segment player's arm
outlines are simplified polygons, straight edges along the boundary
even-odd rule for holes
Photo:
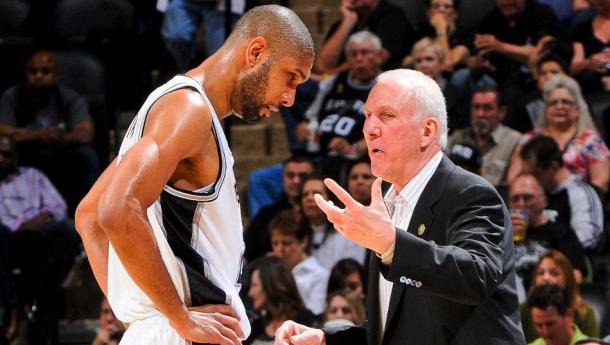
[[[105,190],[109,180],[113,174],[116,163],[115,159],[101,175],[88,193],[79,204],[76,210],[75,219],[76,228],[82,240],[90,264],[95,277],[104,294],[107,296],[107,277],[108,255],[108,239],[105,233],[99,225],[97,218],[97,207],[101,193]]]
[[[157,199],[163,187],[171,177],[179,163],[204,148],[202,143],[210,142],[206,137],[210,135],[211,119],[208,111],[201,98],[191,91],[183,90],[174,92],[164,97],[149,111],[145,134],[140,141],[131,148],[113,170],[112,177],[108,179],[99,195],[96,214],[98,225],[106,235],[126,270],[132,279],[153,302],[159,311],[167,317],[174,328],[183,336],[194,341],[205,342],[234,343],[238,340],[234,330],[238,328],[235,319],[219,315],[213,317],[197,315],[189,311],[179,298],[162,259],[150,225],[146,215],[147,208]]]

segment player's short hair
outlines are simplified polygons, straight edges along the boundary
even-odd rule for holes
[[[264,37],[269,44],[271,56],[278,56],[280,53],[285,54],[289,57],[301,59],[305,56],[314,59],[314,45],[310,34],[307,28],[298,16],[291,9],[277,5],[265,5],[255,7],[248,11],[238,20],[233,31],[227,40],[234,41],[248,40],[257,37]]]

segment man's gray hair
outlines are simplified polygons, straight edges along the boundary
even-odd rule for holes
[[[375,34],[371,32],[366,30],[362,30],[354,33],[349,36],[344,48],[346,53],[348,52],[348,46],[351,44],[361,44],[367,42],[371,42],[376,52],[380,52],[383,47],[380,38]]]
[[[437,137],[437,142],[443,151],[447,145],[447,135],[448,131],[445,99],[441,89],[435,81],[424,74],[418,71],[407,69],[398,69],[389,71],[383,73],[377,77],[377,82],[380,83],[386,80],[395,82],[401,86],[402,92],[400,96],[405,102],[408,98],[415,103],[414,115],[421,119],[428,117],[433,117],[437,119],[440,125]]]

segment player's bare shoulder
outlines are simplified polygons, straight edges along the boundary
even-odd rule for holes
[[[220,163],[213,128],[212,112],[202,95],[195,90],[188,88],[177,90],[163,96],[151,107],[144,131],[144,136],[151,136],[156,143],[162,156],[178,163],[173,174],[168,182],[173,185],[188,190],[192,190],[200,188],[213,182],[218,174],[218,168]]]
[[[189,88],[184,88],[169,93],[161,97],[150,109],[144,130],[144,136],[152,136],[161,148],[167,144],[179,150],[183,158],[191,157],[209,149],[209,145],[214,142],[212,131],[212,120],[210,108],[202,96],[196,90]]]

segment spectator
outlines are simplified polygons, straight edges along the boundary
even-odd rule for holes
[[[369,205],[371,200],[371,189],[374,178],[371,172],[370,160],[367,154],[350,165],[347,175],[347,191],[354,199],[364,205]]]
[[[363,300],[366,293],[366,276],[364,267],[360,263],[355,260],[347,258],[349,259],[343,259],[339,261],[332,267],[328,283],[327,294],[330,295],[336,292],[342,291],[354,296]]]
[[[193,0],[158,0],[157,8],[165,12],[161,32],[168,50],[174,58],[179,72],[185,72],[190,68],[195,49],[196,30],[199,24],[203,24],[205,31],[206,57],[210,56],[221,46],[225,39],[225,32],[224,1],[218,0],[201,1]],[[232,25],[245,10],[245,0],[233,0],[231,3]]]
[[[574,310],[571,309],[568,298],[560,286],[552,284],[547,284],[536,287],[528,297],[528,305],[535,327],[541,336],[529,344],[532,345],[569,345],[579,340],[585,339],[588,337],[583,334],[577,325],[573,323],[574,319]]]
[[[582,181],[580,177],[574,174],[563,165],[562,153],[557,144],[551,137],[539,136],[526,143],[521,150],[520,157],[522,161],[523,171],[534,174],[541,183],[549,201],[548,208],[556,211],[557,221],[571,225],[584,249],[593,251],[600,244],[603,234],[604,214],[600,197],[591,186]]]
[[[546,55],[539,60],[532,71],[536,82],[536,89],[528,93],[516,108],[504,122],[508,126],[522,133],[530,131],[540,122],[540,116],[544,114],[545,106],[542,96],[542,91],[545,83],[553,76],[558,74],[567,75],[569,71],[569,65],[563,58],[558,55]]]
[[[534,130],[525,134],[520,145],[522,145],[536,136],[545,135],[552,137],[557,143],[562,153],[564,164],[572,172],[579,175],[585,180],[605,192],[608,190],[608,184],[610,177],[610,151],[599,134],[592,120],[587,106],[581,94],[580,89],[576,81],[566,75],[555,75],[544,84],[543,95],[545,106],[545,112]],[[521,171],[521,160],[519,156],[520,147],[514,152],[508,174],[509,181]]]
[[[446,99],[447,108],[449,119],[449,128],[454,129],[462,128],[467,126],[467,120],[468,106],[469,90],[465,88],[456,87],[445,78],[443,71],[446,59],[446,55],[439,43],[427,37],[417,41],[413,47],[411,55],[413,59],[414,69],[423,73],[429,77],[435,80],[443,92]]]
[[[76,205],[85,194],[96,178],[100,169],[97,156],[91,145],[94,133],[94,128],[85,99],[73,91],[58,85],[58,73],[55,55],[49,51],[37,51],[28,59],[26,77],[25,81],[4,91],[0,100],[0,133],[10,135],[17,143],[22,165],[37,167],[48,176],[67,200],[70,210],[74,210]]]
[[[340,10],[342,19],[333,24],[324,42],[319,50],[314,67],[320,73],[336,73],[347,69],[347,65],[344,63],[345,59],[342,55],[346,40],[352,33],[366,29],[377,35],[381,40],[383,48],[383,55],[382,64],[384,70],[396,68],[412,43],[411,39],[412,31],[407,18],[402,9],[386,0],[341,0]]]
[[[250,174],[248,178],[248,207],[250,218],[254,218],[259,212],[264,207],[281,201],[285,194],[291,202],[298,198],[302,186],[303,178],[312,173],[314,169],[313,162],[307,157],[300,155],[293,155],[282,162],[274,165],[257,169]],[[284,170],[290,162],[293,173],[284,173]]]
[[[556,250],[550,250],[539,259],[535,268],[530,291],[536,287],[545,284],[556,284],[564,290],[569,302],[569,306],[574,312],[574,323],[586,334],[593,336],[599,336],[599,326],[594,312],[591,306],[583,302],[578,287],[578,283],[575,278],[573,266],[565,256]],[[539,335],[534,325],[531,315],[528,311],[526,305],[522,304],[520,308],[522,323],[526,340],[530,342],[537,338]]]
[[[351,258],[362,264],[365,256],[365,249],[357,244],[348,240],[342,236],[331,226],[326,217],[315,202],[314,195],[319,194],[328,201],[330,195],[320,176],[310,176],[304,183],[301,199],[301,209],[304,216],[302,226],[311,229],[312,235],[311,242],[312,254],[322,266],[329,270],[340,260],[346,258]]]
[[[591,19],[577,24],[573,30],[572,36],[575,53],[571,65],[572,69],[572,73],[578,76],[585,92],[587,93],[600,90],[610,91],[610,11],[610,3],[606,0],[591,0],[590,3],[595,12],[595,16]]]
[[[23,303],[30,305],[33,310],[37,311],[38,322],[34,323],[30,329],[30,343],[40,343],[44,338],[52,339],[57,336],[56,330],[60,304],[60,288],[70,269],[73,261],[80,251],[80,243],[73,222],[67,218],[66,203],[48,179],[37,169],[18,166],[16,145],[12,138],[0,135],[0,219],[0,223],[10,231],[9,240],[10,258],[14,266],[22,271],[18,290]]]
[[[469,54],[468,48],[472,39],[471,34],[458,27],[456,23],[460,6],[460,1],[456,0],[425,0],[425,9],[428,21],[420,25],[415,30],[414,37],[419,38],[427,37],[432,39],[440,45],[445,56],[444,67],[445,70],[452,71],[455,66],[464,63]],[[409,55],[403,59],[402,65],[405,66],[412,64],[413,57]]]
[[[322,173],[336,178],[340,176],[346,160],[355,159],[360,157],[367,152],[362,132],[364,120],[363,106],[370,90],[374,85],[376,76],[381,72],[381,41],[376,35],[368,31],[360,31],[349,36],[345,49],[347,57],[347,70],[331,76],[321,82],[319,90],[313,102],[305,114],[305,121],[298,125],[296,131],[297,140],[301,142],[307,141],[308,151],[320,159],[320,168]]]
[[[311,229],[299,226],[299,213],[294,210],[284,210],[273,219],[269,225],[272,247],[274,255],[281,258],[289,267],[294,278],[300,295],[306,307],[318,316],[323,313],[326,300],[326,287],[328,283],[329,271],[321,266],[317,259],[313,256],[309,256],[309,247],[311,236]]]
[[[520,67],[525,64],[533,49],[533,45],[545,36],[562,37],[564,33],[552,9],[546,5],[530,0],[496,0],[497,7],[493,10],[482,20],[477,34],[474,39],[474,45],[476,52],[472,58],[475,67],[480,68],[491,74],[498,83],[512,88],[516,86],[507,82],[513,73],[518,73]]]
[[[325,321],[324,326],[325,328],[339,324],[359,325],[363,323],[365,319],[365,309],[361,299],[358,298],[345,292],[338,291],[329,295],[327,306],[324,316]]]
[[[506,186],[506,174],[512,153],[520,138],[519,133],[501,124],[506,112],[506,108],[503,104],[501,94],[497,87],[492,85],[486,85],[476,89],[472,96],[470,108],[470,127],[455,131],[449,138],[449,146],[459,143],[467,143],[474,146],[483,156],[481,168],[481,175],[497,188]]]
[[[573,58],[574,54],[574,49],[571,43],[550,36],[546,36],[538,41],[538,43],[534,46],[534,50],[528,59],[528,66],[533,76],[537,79],[536,74],[539,66],[540,60],[548,56],[559,57],[563,62],[567,62],[568,64],[565,68],[565,74],[568,74],[570,70],[569,63]],[[543,83],[540,89],[542,89]]]
[[[411,51],[411,56],[413,61],[414,69],[423,73],[437,82],[442,89],[444,89],[446,85],[446,81],[442,74],[446,56],[444,51],[439,43],[427,37],[425,37],[415,43]]]
[[[270,256],[266,256],[253,261],[250,265],[250,287],[248,295],[252,301],[255,315],[251,318],[252,329],[250,337],[242,343],[246,345],[251,344],[272,344],[275,331],[283,321],[291,319],[298,319],[305,324],[313,325],[315,319],[313,314],[305,307],[297,289],[294,278],[290,275],[290,270],[282,259]]]
[[[555,249],[561,252],[568,258],[575,268],[574,272],[578,281],[582,281],[582,277],[586,272],[586,266],[584,253],[577,236],[569,224],[556,222],[545,216],[544,210],[547,204],[546,198],[542,187],[534,175],[527,174],[521,174],[511,183],[509,191],[509,198],[515,245],[515,265],[517,274],[523,281],[524,286],[529,286],[532,271],[539,259],[543,255],[550,249]]]
[[[125,329],[124,325],[118,320],[111,307],[107,299],[103,298],[101,305],[99,321],[100,327],[97,333],[95,338],[92,343],[92,345],[108,345],[112,344],[113,338],[118,338],[119,341]]]
[[[300,156],[291,156],[283,162],[281,170],[282,188],[282,193],[279,200],[261,208],[251,220],[244,234],[245,240],[245,257],[249,262],[271,251],[270,240],[270,235],[268,231],[268,225],[271,220],[279,211],[287,209],[300,209],[300,198],[304,180],[314,171],[313,163],[308,158]],[[260,194],[263,187],[260,185],[262,180],[253,176],[256,172],[250,176],[249,187],[249,196],[253,194]],[[263,171],[259,169],[259,175],[264,175]],[[255,206],[249,202],[249,208]]]

